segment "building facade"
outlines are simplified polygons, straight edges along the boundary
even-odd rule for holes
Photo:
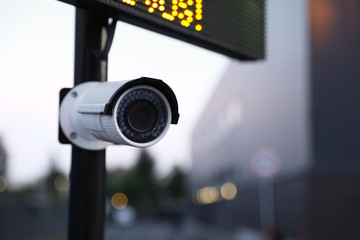
[[[360,3],[356,1],[323,0],[317,1],[267,1],[267,59],[262,62],[232,62],[209,101],[193,133],[193,167],[191,178],[194,200],[198,205],[193,211],[199,218],[228,228],[247,226],[258,228],[270,228],[289,236],[306,236],[312,239],[360,239],[356,226],[360,225],[357,215],[360,211],[360,148],[358,138],[360,131],[360,67]],[[222,195],[223,184],[231,182],[235,185],[237,192],[236,197],[228,201]],[[218,191],[218,196],[210,201],[203,201],[213,195],[202,192],[211,186]]]

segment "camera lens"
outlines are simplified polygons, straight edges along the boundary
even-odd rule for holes
[[[157,116],[156,110],[155,108],[150,102],[146,101],[140,101],[135,103],[131,106],[129,108],[127,116],[127,120],[129,124],[135,131],[140,132],[147,132],[154,128],[156,124]]]
[[[149,87],[138,87],[125,93],[120,99],[116,111],[116,120],[120,131],[126,138],[134,142],[141,143],[145,143],[150,142],[158,138],[163,133],[167,126],[169,119],[167,107],[164,97],[161,97],[156,90]]]

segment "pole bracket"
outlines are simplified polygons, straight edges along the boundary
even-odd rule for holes
[[[109,20],[112,20],[105,28],[107,34],[106,41],[104,48],[100,50],[96,49],[93,49],[92,52],[98,60],[107,60],[108,56],[113,40],[115,33],[116,26],[118,19],[116,18],[109,18]]]

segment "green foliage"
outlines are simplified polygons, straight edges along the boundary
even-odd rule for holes
[[[121,192],[126,194],[129,200],[129,202],[135,205],[139,202],[139,199],[141,199],[141,193],[139,190],[141,187],[141,183],[137,172],[133,169],[132,169],[128,171],[117,171],[110,174],[109,174],[107,186],[108,192],[111,196],[117,192]]]
[[[167,188],[169,193],[172,198],[180,198],[186,195],[186,176],[181,170],[179,167],[175,167],[170,177],[169,183],[167,184]]]
[[[184,196],[186,192],[186,176],[179,168],[175,168],[172,172],[161,185],[155,176],[154,167],[154,160],[150,154],[144,149],[142,149],[138,156],[136,164],[133,168],[125,170],[118,170],[108,173],[107,189],[110,197],[114,194],[120,192],[125,194],[128,198],[129,204],[139,209],[151,209],[158,208],[162,203],[164,201],[171,199],[179,198]]]
[[[142,150],[139,155],[137,160],[137,164],[132,168],[126,171],[124,170],[120,170],[110,173],[108,177],[108,182],[107,186],[108,192],[111,196],[117,192],[121,192],[127,195],[130,204],[138,208],[144,208],[153,207],[157,205],[157,185],[153,170],[154,162],[153,158],[148,154],[146,150]]]

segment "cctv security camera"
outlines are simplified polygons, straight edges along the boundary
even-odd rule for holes
[[[169,128],[170,124],[177,124],[179,117],[177,99],[170,87],[162,81],[150,78],[143,77],[138,79],[128,81],[110,82],[86,82],[78,85],[71,89],[67,89],[66,94],[63,98],[60,105],[60,129],[69,142],[81,148],[89,150],[101,150],[112,144],[128,145],[138,147],[147,147],[153,145],[163,138]]]

